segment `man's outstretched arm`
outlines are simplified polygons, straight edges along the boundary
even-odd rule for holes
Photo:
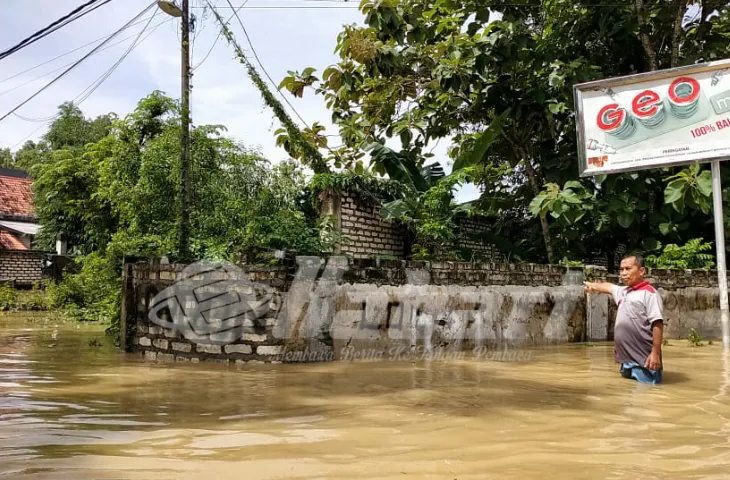
[[[605,282],[584,282],[584,290],[590,293],[595,293],[612,294],[613,289],[615,286],[614,284]]]

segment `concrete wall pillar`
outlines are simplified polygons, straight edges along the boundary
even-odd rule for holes
[[[600,294],[586,294],[586,341],[607,341],[609,337],[608,333],[609,318],[608,320],[609,311],[608,307],[610,298],[608,295]]]

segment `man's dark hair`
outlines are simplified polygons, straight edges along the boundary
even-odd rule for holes
[[[627,254],[623,256],[621,260],[623,261],[625,259],[634,258],[636,263],[637,267],[641,268],[645,267],[645,262],[644,258],[641,254],[635,253],[630,253],[632,254]]]

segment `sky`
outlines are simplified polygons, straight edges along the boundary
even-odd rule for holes
[[[88,118],[115,111],[121,117],[131,112],[141,98],[157,89],[174,98],[180,97],[180,19],[168,16],[154,5],[129,27],[110,40],[97,52],[0,123],[0,147],[20,148],[27,140],[38,140],[62,102],[75,100]],[[192,12],[197,18],[192,47],[191,112],[193,125],[220,124],[227,128],[227,134],[260,151],[274,163],[287,158],[286,152],[275,145],[274,131],[280,126],[223,37],[218,37],[219,29],[211,13],[204,14],[204,0],[190,0]],[[244,5],[239,14],[259,58],[276,85],[269,84],[273,91],[288,71],[313,66],[319,73],[339,59],[334,52],[338,35],[345,24],[361,24],[364,18],[357,8],[360,0],[230,0],[235,7]],[[23,102],[58,75],[149,6],[152,0],[113,0],[80,19],[0,61],[0,117]],[[0,0],[0,52],[5,50],[81,5],[84,0]],[[300,99],[285,93],[298,113],[310,125],[316,121],[328,128],[326,134],[336,134],[323,98],[310,90]],[[85,96],[103,74],[118,61],[138,37],[140,42],[97,89]],[[429,146],[450,172],[446,152],[450,142],[444,140]],[[234,17],[229,26],[248,55],[252,49]],[[472,186],[466,186],[457,195],[458,202],[476,198],[479,192]],[[233,13],[226,0],[212,0],[226,20]],[[304,126],[289,106],[285,105],[290,115],[300,126]],[[338,138],[329,138],[335,145]]]

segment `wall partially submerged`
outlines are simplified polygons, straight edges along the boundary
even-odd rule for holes
[[[299,257],[296,265],[245,270],[234,265],[195,264],[190,266],[143,263],[125,265],[122,320],[123,348],[156,360],[171,361],[274,362],[321,361],[358,358],[372,358],[410,349],[459,351],[467,349],[539,346],[572,342],[612,340],[615,309],[608,296],[586,295],[582,288],[583,278],[617,281],[602,268],[568,268],[559,266],[358,260],[336,257],[326,260],[314,257]],[[720,331],[716,272],[654,271],[649,274],[664,299],[667,318],[666,337],[673,338],[686,337],[692,327],[705,337],[718,337]]]

